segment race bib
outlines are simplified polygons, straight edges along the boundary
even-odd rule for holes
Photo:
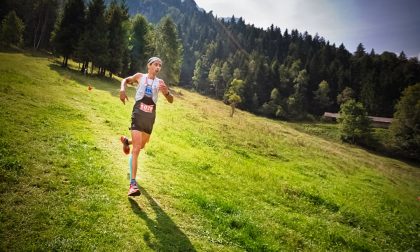
[[[146,86],[145,91],[145,95],[149,97],[152,97],[153,91],[152,90],[152,86],[148,86],[150,85]]]
[[[153,111],[153,109],[154,105],[147,105],[143,103],[140,103],[140,110],[141,110],[148,113],[152,113]]]

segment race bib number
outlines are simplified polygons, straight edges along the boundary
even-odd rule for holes
[[[141,110],[148,113],[152,113],[153,111],[153,106],[155,105],[147,105],[143,103],[140,103],[140,110]]]

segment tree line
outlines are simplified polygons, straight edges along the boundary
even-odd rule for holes
[[[398,55],[391,52],[376,54],[373,49],[368,53],[361,42],[352,54],[341,43],[338,47],[317,34],[313,35],[295,30],[282,29],[273,25],[265,29],[248,24],[240,17],[220,18],[199,8],[193,0],[170,0],[115,2],[117,1],[92,0],[87,4],[82,0],[37,0],[33,1],[15,0],[2,0],[7,3],[0,13],[4,22],[7,10],[14,10],[24,23],[23,41],[26,47],[51,49],[64,57],[63,65],[67,65],[67,59],[71,57],[82,64],[82,70],[92,73],[95,66],[102,75],[107,69],[111,74],[126,75],[140,70],[149,56],[158,55],[164,59],[163,77],[171,83],[189,87],[205,95],[211,96],[252,112],[270,117],[284,119],[308,119],[322,115],[326,111],[338,111],[342,102],[340,97],[350,94],[365,107],[369,115],[391,117],[395,111],[395,106],[404,89],[420,81],[420,65],[417,58],[407,58],[403,51]]]
[[[385,52],[379,55],[372,50],[368,54],[361,42],[353,54],[348,51],[343,44],[337,47],[317,35],[311,36],[306,32],[302,34],[296,30],[288,31],[272,26],[265,30],[246,24],[243,19],[233,17],[227,21],[216,17],[212,19],[212,13],[200,13],[196,15],[207,15],[208,19],[197,19],[197,24],[203,25],[204,20],[213,23],[212,29],[195,29],[184,25],[186,20],[178,28],[188,38],[189,34],[199,31],[194,37],[202,38],[204,42],[197,42],[192,39],[184,41],[184,48],[194,50],[190,52],[185,52],[195,56],[194,66],[185,66],[181,80],[190,85],[199,92],[226,100],[230,87],[235,79],[244,81],[237,94],[241,97],[240,107],[244,109],[268,116],[284,119],[304,119],[313,115],[320,116],[326,111],[338,111],[340,104],[340,95],[351,90],[358,101],[362,102],[370,115],[377,116],[392,117],[395,105],[404,89],[420,81],[420,65],[417,58],[407,58],[403,51],[398,56],[390,52]],[[195,20],[194,16],[190,19]]]
[[[368,53],[361,42],[352,54],[342,44],[338,45],[332,44],[317,34],[313,35],[295,30],[282,29],[273,25],[265,29],[259,28],[245,22],[241,17],[220,18],[199,8],[193,0],[157,0],[129,3],[131,11],[138,10],[150,20],[159,20],[162,15],[170,15],[178,26],[184,49],[183,62],[180,80],[181,85],[191,87],[200,93],[228,101],[233,89],[237,90],[240,101],[237,106],[252,112],[282,119],[303,119],[321,115],[326,111],[338,111],[341,103],[339,98],[345,92],[351,92],[357,100],[362,103],[370,115],[392,117],[398,99],[405,88],[420,81],[420,65],[417,58],[408,58],[404,52],[397,54],[390,52],[376,54],[373,49]],[[241,86],[236,88],[238,82],[232,83],[235,79],[243,81]]]
[[[85,73],[93,74],[95,69],[99,75],[104,75],[107,71],[111,77],[113,74],[124,76],[145,70],[147,59],[153,55],[161,57],[165,65],[160,75],[170,84],[177,84],[179,80],[182,58],[182,44],[178,36],[177,27],[169,16],[162,17],[159,23],[154,25],[148,22],[144,16],[140,15],[129,16],[128,8],[124,2],[111,1],[107,6],[103,0],[93,0],[85,4],[84,0],[70,0],[66,1],[50,0],[36,0],[31,2],[23,1],[20,6],[11,0],[7,6],[11,10],[2,17],[2,43],[11,44],[37,49],[45,49],[53,51],[55,54],[63,57],[62,65],[66,67],[70,58],[81,64],[80,70]],[[43,9],[38,14],[37,9]]]

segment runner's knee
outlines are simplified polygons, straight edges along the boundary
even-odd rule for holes
[[[137,155],[141,152],[140,151],[143,147],[139,145],[136,145],[135,147],[134,145],[132,151],[133,155]]]

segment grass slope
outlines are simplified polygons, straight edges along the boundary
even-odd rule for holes
[[[420,202],[415,199],[420,193],[420,168],[399,161],[374,155],[358,148],[330,141],[295,130],[286,124],[261,118],[239,111],[230,119],[229,108],[221,103],[178,88],[174,104],[168,104],[162,97],[158,105],[158,115],[151,141],[141,156],[138,179],[141,185],[142,196],[133,199],[127,198],[128,182],[127,177],[128,157],[123,155],[118,138],[120,134],[127,134],[133,100],[125,107],[117,98],[119,83],[113,80],[82,76],[76,70],[66,70],[42,55],[25,55],[17,53],[0,53],[0,250],[100,250],[143,251],[147,250],[174,251],[309,250],[420,250]],[[89,84],[95,88],[91,91],[86,90]],[[130,97],[134,96],[134,89],[130,88]]]

